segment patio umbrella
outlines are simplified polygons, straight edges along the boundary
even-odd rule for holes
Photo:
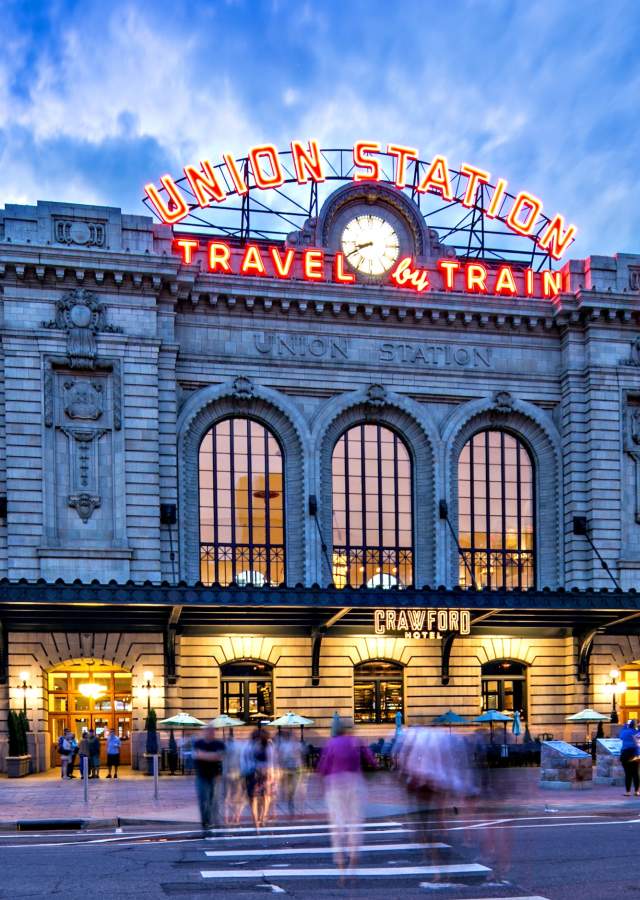
[[[589,726],[590,724],[610,721],[610,716],[602,714],[590,708],[585,708],[579,712],[566,717],[566,721],[579,724],[585,724],[587,728],[586,736],[588,741],[590,739]]]
[[[516,744],[518,736],[521,734],[521,726],[520,713],[516,709],[514,716],[512,726],[512,732],[516,739]]]
[[[340,716],[335,710],[332,718],[331,731],[331,736],[334,737],[339,733],[341,726]]]
[[[435,725],[448,725],[450,733],[453,725],[459,725],[468,724],[468,719],[458,714],[452,710],[447,710],[446,712],[435,717],[431,722]]]
[[[486,712],[475,718],[475,722],[484,724],[488,722],[490,726],[491,741],[493,744],[493,724],[496,722],[501,722],[504,726],[504,743],[506,744],[506,723],[512,721],[512,717],[500,712],[496,710],[487,710]]]
[[[397,738],[402,729],[402,713],[399,709],[395,715],[395,735]]]
[[[315,720],[301,716],[290,711],[284,715],[272,721],[270,724],[277,726],[279,730],[283,727],[300,727],[300,740],[303,741],[303,736],[304,726],[313,724]]]
[[[181,712],[166,719],[161,720],[157,723],[159,727],[168,728],[196,728],[203,727],[206,723],[189,714]]]
[[[224,729],[226,728],[233,729],[234,727],[245,726],[245,721],[232,717],[226,714],[222,714],[214,718],[210,723],[210,725],[215,728],[221,728],[224,736]]]

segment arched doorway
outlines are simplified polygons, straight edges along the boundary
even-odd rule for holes
[[[354,724],[377,724],[394,722],[397,712],[404,713],[403,666],[396,662],[385,660],[372,660],[354,666]]]
[[[49,732],[51,736],[51,765],[59,764],[57,749],[58,740],[65,728],[69,728],[79,742],[84,732],[93,729],[101,740],[101,760],[106,763],[106,737],[115,729],[121,739],[121,763],[129,766],[131,762],[131,743],[132,677],[131,673],[111,664],[91,659],[76,659],[64,662],[49,671],[47,685],[49,720]]]
[[[617,679],[618,685],[623,684],[626,688],[622,691],[617,691],[616,695],[618,706],[618,721],[622,723],[631,719],[636,719],[640,718],[640,663],[635,662],[623,667]],[[609,687],[609,696],[612,700],[612,688]]]
[[[518,711],[523,719],[527,719],[527,705],[526,664],[510,659],[500,659],[485,663],[482,667],[482,712],[494,710],[507,713]]]
[[[220,667],[221,679],[221,713],[244,720],[245,724],[254,725],[273,717],[273,668],[270,664],[258,660],[246,659],[226,663]]]

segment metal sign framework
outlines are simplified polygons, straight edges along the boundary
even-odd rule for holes
[[[280,159],[285,178],[283,186],[263,190],[256,183],[248,157],[239,158],[236,163],[248,187],[247,193],[239,195],[224,163],[212,168],[226,193],[226,200],[203,209],[198,203],[186,176],[175,181],[189,204],[189,213],[174,230],[181,232],[223,236],[243,244],[249,241],[285,241],[292,232],[301,231],[307,221],[316,219],[322,202],[341,183],[352,183],[355,168],[352,148],[330,148],[319,150],[327,173],[323,183],[312,180],[300,185],[295,175],[291,151],[280,151]],[[541,212],[535,230],[529,235],[516,235],[506,227],[506,218],[516,196],[504,190],[495,216],[489,217],[485,212],[496,185],[482,183],[478,185],[473,207],[464,206],[462,202],[467,185],[467,175],[449,167],[453,199],[445,202],[438,194],[421,192],[417,189],[431,163],[424,160],[407,160],[407,186],[401,189],[395,186],[397,158],[380,152],[380,178],[376,183],[394,187],[408,195],[420,211],[427,227],[436,231],[440,242],[461,258],[509,261],[538,271],[553,267],[554,258],[535,244],[552,221]],[[146,196],[142,201],[154,218],[158,219],[157,210]],[[166,198],[166,188],[158,190]],[[172,208],[170,197],[167,205]]]

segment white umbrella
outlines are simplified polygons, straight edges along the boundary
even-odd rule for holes
[[[226,728],[224,727],[232,728],[246,725],[244,721],[230,716],[226,714],[222,714],[214,718],[210,723],[211,726],[217,728]]]
[[[579,712],[566,717],[566,721],[579,724],[585,724],[587,728],[586,736],[588,741],[590,738],[589,725],[593,723],[610,721],[610,716],[602,714],[591,708],[585,708]]]
[[[165,728],[196,728],[203,727],[206,723],[187,713],[180,712],[180,713],[158,722],[157,725]]]
[[[314,724],[314,720],[301,716],[290,711],[284,715],[272,721],[270,724],[278,727],[279,729],[283,727],[294,727],[299,726],[301,730],[300,740],[303,741],[303,734],[304,726]]]

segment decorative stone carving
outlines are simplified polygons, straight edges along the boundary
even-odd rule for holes
[[[500,414],[508,414],[514,412],[514,399],[510,392],[502,390],[494,392],[492,400],[493,400],[493,411]]]
[[[388,393],[385,387],[379,384],[370,384],[366,391],[366,403],[371,406],[378,407],[385,406],[388,402]]]
[[[640,291],[640,268],[634,267],[629,267],[629,289],[633,291]]]
[[[87,493],[80,493],[74,494],[68,496],[68,505],[76,510],[82,521],[86,524],[96,508],[100,507],[101,503],[101,497]]]
[[[234,379],[232,387],[232,395],[239,399],[251,399],[255,394],[255,387],[251,379],[245,376],[239,376]]]
[[[93,293],[83,288],[77,288],[65,294],[57,300],[55,319],[49,322],[42,322],[43,327],[60,329],[67,331],[67,345],[68,363],[71,368],[95,369],[97,351],[95,335],[99,332],[118,332],[122,330],[107,324],[104,306]]]
[[[625,451],[633,461],[635,472],[635,521],[640,523],[640,398],[628,398],[624,419],[624,428],[623,443]]]
[[[70,507],[75,508],[84,523],[88,521],[95,509],[101,505],[101,499],[97,490],[98,480],[98,458],[96,449],[98,440],[103,434],[108,433],[106,429],[63,428],[62,430],[70,440],[70,455],[71,459],[70,474],[70,491],[67,502]]]
[[[640,367],[640,335],[634,339],[631,345],[630,354],[629,358],[621,361],[621,365]]]
[[[85,246],[105,247],[106,243],[106,231],[104,223],[96,221],[54,219],[54,240],[58,243]]]
[[[99,382],[79,381],[65,381],[64,386],[64,411],[70,419],[82,419],[97,420],[103,415],[104,407],[103,385]]]

